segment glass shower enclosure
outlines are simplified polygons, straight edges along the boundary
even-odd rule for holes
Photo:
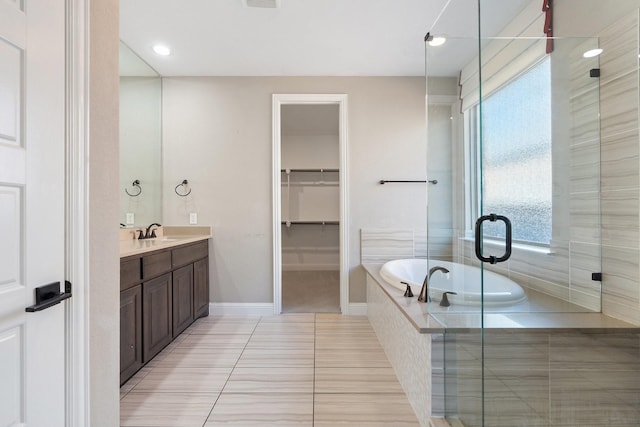
[[[433,299],[442,302],[429,312],[445,326],[446,333],[433,339],[432,415],[445,417],[452,426],[636,426],[640,417],[640,355],[638,335],[619,329],[589,327],[595,315],[602,312],[602,238],[626,238],[613,222],[602,224],[602,185],[625,187],[624,179],[609,162],[610,177],[601,175],[601,164],[616,156],[616,139],[607,148],[603,136],[622,132],[613,112],[608,121],[601,109],[621,96],[628,72],[634,74],[637,115],[638,43],[638,11],[588,33],[591,24],[575,22],[569,12],[579,6],[574,0],[540,1],[484,0],[451,0],[425,36],[428,196],[428,255],[432,289],[439,289]],[[613,193],[608,200],[621,206],[619,198],[629,193]],[[554,26],[563,32],[552,37]],[[638,216],[637,210],[625,214]]]

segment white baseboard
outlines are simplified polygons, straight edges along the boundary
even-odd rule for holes
[[[209,311],[210,315],[237,315],[260,316],[270,316],[274,315],[274,308],[273,303],[209,303]],[[349,303],[348,308],[348,315],[354,315],[363,316],[367,315],[367,303]]]
[[[367,303],[349,303],[348,308],[348,315],[355,315],[366,316],[367,314]]]
[[[209,303],[209,309],[210,315],[238,315],[261,316],[272,316],[274,313],[274,307],[273,303]]]

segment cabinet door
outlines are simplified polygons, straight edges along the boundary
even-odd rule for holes
[[[172,341],[172,275],[169,273],[144,283],[143,284],[143,358],[145,363],[163,349],[166,345]]]
[[[142,290],[140,284],[125,291],[121,292],[120,317],[120,385],[125,382],[136,372],[143,366],[142,349]]]
[[[209,286],[208,263],[208,258],[207,258],[194,262],[194,309],[195,313],[194,317],[197,318],[209,315]]]
[[[194,320],[193,299],[194,292],[193,285],[193,265],[191,264],[173,271],[173,337],[175,337],[187,328]]]

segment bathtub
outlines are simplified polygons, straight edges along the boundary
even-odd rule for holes
[[[431,301],[440,301],[444,291],[455,291],[457,295],[448,295],[451,305],[479,306],[481,302],[481,268],[445,261],[418,259],[401,259],[387,262],[382,266],[380,273],[386,282],[402,291],[406,290],[406,285],[399,283],[403,281],[408,283],[417,299],[429,267],[440,266],[447,268],[450,272],[446,275],[440,272],[435,272],[429,280]],[[515,304],[526,300],[526,295],[523,289],[516,283],[508,278],[484,269],[484,306],[503,306]]]

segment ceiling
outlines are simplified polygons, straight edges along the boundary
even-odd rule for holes
[[[120,40],[119,55],[119,75],[122,77],[132,76],[139,77],[158,77],[158,73],[150,66],[146,63],[134,52],[125,44]]]
[[[478,44],[472,40],[477,33],[477,2],[469,0],[280,0],[280,8],[247,8],[242,0],[120,0],[120,39],[163,76],[422,76],[425,71],[425,44],[423,40],[426,33],[443,34],[450,38],[462,38],[456,43],[446,43],[437,53],[429,65],[429,75],[457,76],[459,70],[475,56]],[[496,35],[530,0],[483,0],[482,29],[484,36]],[[172,48],[171,56],[161,57],[152,52],[152,46],[160,42]]]

